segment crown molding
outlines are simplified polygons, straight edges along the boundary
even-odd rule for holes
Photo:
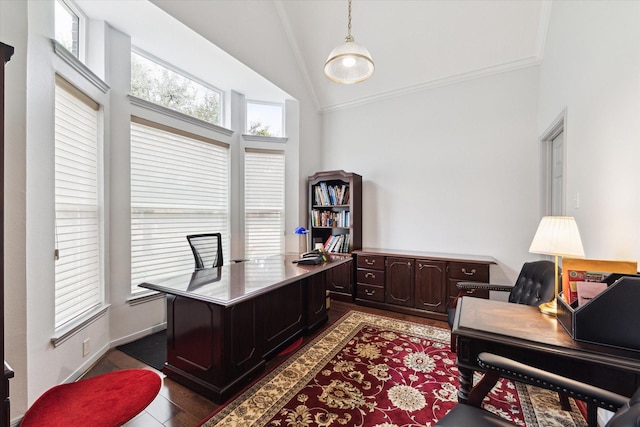
[[[456,84],[467,81],[521,69],[533,67],[540,65],[540,59],[536,56],[529,57],[471,71],[428,81],[384,92],[344,103],[336,104],[324,107],[320,110],[322,114],[347,109],[353,108],[393,98],[445,86]]]

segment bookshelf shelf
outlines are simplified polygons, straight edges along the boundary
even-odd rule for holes
[[[308,215],[309,228],[313,248],[318,243],[324,244],[325,250],[333,254],[347,254],[362,247],[362,177],[358,174],[337,170],[320,172],[308,177],[308,202],[309,206]]]

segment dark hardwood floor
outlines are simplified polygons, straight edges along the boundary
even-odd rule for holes
[[[112,349],[82,377],[85,378],[121,369],[142,368],[157,371],[164,381],[159,394],[153,402],[141,413],[124,426],[128,427],[191,427],[195,426],[212,412],[220,406],[208,399],[173,381],[160,372],[116,349]],[[331,301],[329,312],[329,323],[333,322],[350,310],[357,310],[439,327],[448,328],[446,322],[366,307],[339,301]],[[288,356],[277,356],[267,362],[266,372],[277,365]],[[305,337],[303,344],[314,337],[313,336]]]

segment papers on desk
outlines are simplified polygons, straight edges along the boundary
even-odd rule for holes
[[[585,304],[595,297],[607,288],[607,283],[597,282],[578,281],[576,283],[578,302],[579,307]]]

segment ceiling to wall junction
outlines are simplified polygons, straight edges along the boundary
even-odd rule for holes
[[[347,0],[268,0],[273,2],[294,54],[320,110],[324,111],[494,73],[535,65],[541,61],[551,1],[536,0],[352,0],[352,34],[357,42],[368,48],[376,64],[376,71],[372,79],[353,85],[339,85],[324,78],[323,66],[330,51],[344,40],[347,33]],[[152,0],[161,8],[206,38],[214,39],[215,30],[211,20],[225,1],[173,0]],[[264,0],[235,2],[246,6]]]
[[[340,85],[325,79],[323,66],[330,51],[344,40],[347,33],[347,0],[156,0],[148,1],[116,0],[77,0],[78,5],[94,19],[104,19],[112,26],[130,35],[134,44],[155,54],[169,56],[162,58],[184,66],[192,73],[209,81],[216,81],[253,99],[285,98],[289,97],[284,91],[260,75],[263,71],[253,54],[260,45],[254,38],[260,35],[250,24],[261,18],[269,20],[268,29],[279,24],[283,42],[271,47],[275,66],[281,50],[286,49],[289,56],[293,57],[318,110],[327,111],[486,75],[540,64],[552,2],[545,0],[352,0],[352,34],[356,41],[369,49],[377,66],[372,79],[353,85]],[[227,26],[219,19],[227,14],[248,25]],[[222,49],[235,50],[243,57],[232,58]],[[255,71],[244,65],[254,65]]]

